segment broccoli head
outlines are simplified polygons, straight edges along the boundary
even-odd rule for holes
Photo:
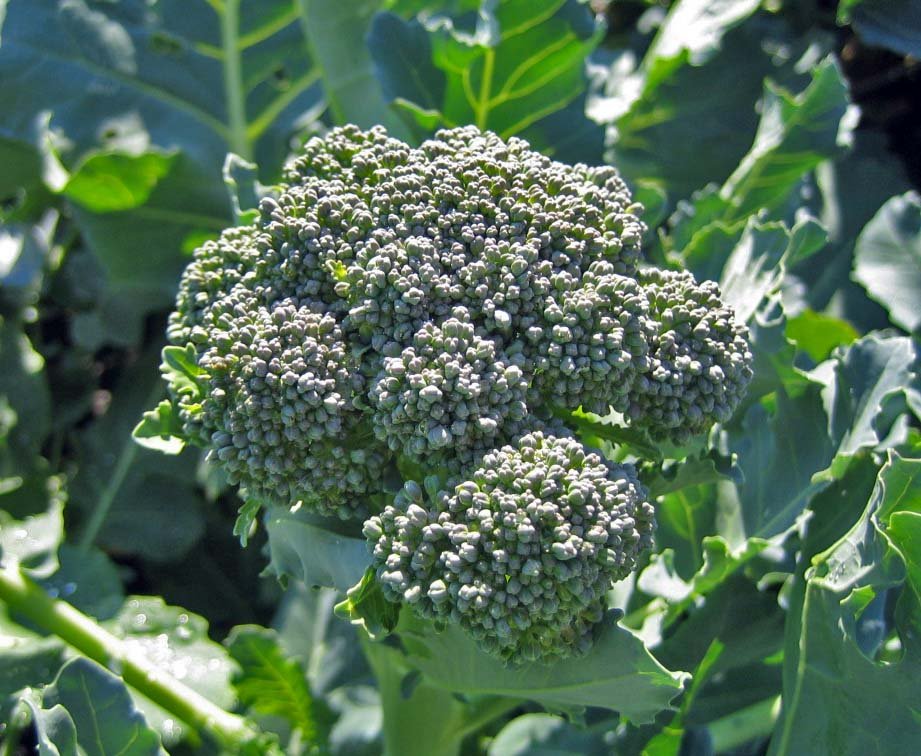
[[[167,336],[196,358],[198,392],[181,380],[171,386],[171,400],[187,437],[208,448],[210,458],[254,500],[352,520],[368,518],[365,528],[385,595],[437,620],[459,622],[486,648],[507,660],[548,659],[585,649],[611,583],[631,571],[651,538],[654,516],[631,467],[610,464],[581,445],[556,418],[578,408],[619,417],[655,438],[682,441],[730,417],[752,375],[747,335],[712,283],[697,283],[689,273],[660,271],[641,265],[642,210],[614,168],[563,164],[531,150],[527,142],[465,127],[442,131],[414,148],[375,128],[365,131],[349,125],[310,140],[287,166],[277,192],[261,201],[256,221],[201,245],[183,276]],[[418,482],[430,475],[443,481],[438,497],[424,497]]]

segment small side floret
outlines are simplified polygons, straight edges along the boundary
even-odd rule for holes
[[[522,437],[517,444],[487,453],[469,479],[427,504],[419,485],[408,482],[394,504],[366,522],[364,531],[372,547],[374,562],[387,599],[406,603],[422,617],[461,624],[483,649],[510,662],[549,661],[583,653],[591,646],[593,626],[601,619],[606,591],[635,568],[638,557],[651,545],[655,514],[632,466],[609,463],[571,438],[550,436],[538,431]]]

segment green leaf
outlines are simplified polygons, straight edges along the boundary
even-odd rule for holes
[[[815,312],[808,308],[786,322],[786,336],[816,362],[825,361],[836,347],[845,347],[857,340],[859,334],[851,324],[845,320]]]
[[[754,404],[745,415],[741,429],[730,433],[730,447],[738,456],[737,463],[744,481],[736,487],[745,533],[749,536],[768,538],[781,534],[791,527],[808,505],[811,498],[826,486],[827,482],[814,480],[815,475],[826,468],[833,458],[835,447],[828,433],[828,421],[818,386],[812,385],[798,397],[789,397],[781,392],[778,396],[776,413],[772,416],[762,404]]]
[[[5,511],[0,510],[0,557],[5,564],[18,563],[23,570],[33,577],[41,578],[48,577],[56,571],[59,565],[57,553],[64,536],[63,505],[60,501],[56,501],[47,512],[18,521]]]
[[[528,713],[514,719],[502,728],[489,745],[488,756],[601,756],[610,753],[602,735],[591,733],[577,727],[560,716],[544,713]]]
[[[519,134],[570,104],[587,86],[583,61],[600,40],[602,29],[585,6],[574,0],[501,0],[481,3],[473,33],[462,31],[459,19],[445,15],[420,15],[420,21],[406,22],[391,13],[376,16],[369,35],[369,49],[378,69],[387,98],[412,104],[417,126],[428,132],[436,120],[447,127],[472,123],[482,129],[491,129],[504,138]],[[526,132],[534,148],[540,150],[554,146],[537,127]]]
[[[703,564],[703,553],[701,543],[703,535],[717,533],[716,488],[711,485],[696,485],[684,487],[661,497],[656,504],[657,531],[656,536],[657,549],[674,552],[675,571],[689,579]]]
[[[422,672],[427,682],[435,686],[466,695],[497,695],[528,699],[550,708],[570,709],[574,707],[597,706],[617,711],[624,717],[638,724],[651,721],[681,690],[684,673],[667,671],[647,650],[640,639],[608,617],[598,628],[593,647],[583,656],[548,665],[534,664],[507,668],[478,648],[470,637],[455,625],[450,625],[442,632],[437,632],[428,624],[416,619],[403,610],[397,632],[406,650],[408,663]]]
[[[910,627],[911,612],[896,615],[897,630],[903,645],[902,659],[882,664],[863,651],[858,638],[858,619],[870,600],[904,584],[908,578],[905,558],[886,536],[893,509],[902,505],[904,488],[890,485],[893,476],[901,480],[916,477],[903,471],[905,460],[891,453],[863,515],[836,544],[815,559],[791,602],[785,650],[783,712],[768,753],[776,755],[802,753],[849,755],[911,751],[921,717],[916,684],[921,670],[921,650],[917,642],[917,627]],[[909,593],[908,602],[917,607],[917,598]],[[885,745],[880,742],[880,733],[885,733]],[[899,603],[907,601],[904,593]]]
[[[857,240],[854,264],[854,278],[867,289],[871,297],[887,309],[893,322],[909,331],[914,331],[921,327],[921,316],[917,304],[921,296],[921,199],[915,191],[891,198],[867,225]]]
[[[78,756],[77,733],[73,719],[64,706],[57,704],[45,709],[40,696],[36,691],[27,691],[20,703],[28,709],[30,718],[34,725],[37,739],[37,756]]]
[[[715,25],[708,21],[703,3],[676,3],[665,22],[663,52],[675,51],[667,56],[659,54],[653,45],[633,79],[640,78],[636,96],[618,111],[599,107],[595,116],[615,126],[606,160],[619,168],[629,180],[654,179],[665,188],[672,200],[685,197],[710,182],[723,182],[729,177],[749,148],[758,125],[756,104],[762,96],[764,79],[768,76],[787,78],[791,67],[778,50],[789,51],[797,46],[786,25],[761,14],[735,28],[730,28],[749,4],[741,2],[739,13],[719,5],[727,13],[717,16]],[[708,26],[708,34],[697,40],[685,35],[671,17],[684,15],[691,9],[696,21]],[[606,87],[612,95],[621,95],[626,90],[624,78],[613,68]],[[693,124],[694,139],[687,139],[689,124]]]
[[[133,439],[140,445],[148,449],[171,455],[179,454],[187,444],[181,421],[170,400],[162,400],[155,409],[144,412],[141,420],[132,432]]]
[[[839,475],[856,453],[865,448],[887,448],[900,440],[906,432],[906,409],[911,408],[916,415],[921,414],[921,380],[917,345],[911,339],[887,334],[871,334],[850,345],[846,351],[837,353],[834,358],[816,368],[811,375],[823,384],[822,397],[828,419],[828,435],[836,445],[836,457],[827,474],[834,476]]]
[[[89,155],[76,167],[62,190],[64,195],[82,207],[95,213],[108,213],[133,209],[145,204],[158,183],[169,173],[176,157],[175,153],[152,152],[135,155],[117,152],[96,152]]]
[[[235,225],[248,225],[254,222],[259,216],[258,206],[260,200],[267,192],[267,187],[262,186],[258,181],[257,172],[258,166],[233,153],[228,153],[223,166],[222,175],[232,205]]]
[[[335,610],[337,616],[363,628],[370,638],[376,641],[392,632],[397,625],[400,612],[399,606],[393,602],[387,601],[377,579],[376,569],[369,567],[360,581],[348,590],[346,599],[336,605]]]
[[[273,506],[267,511],[265,521],[271,559],[266,571],[282,579],[293,578],[311,586],[327,586],[345,592],[361,580],[370,562],[370,556],[365,540],[343,535],[326,528],[320,520],[312,521],[301,513]]]
[[[241,703],[251,711],[261,714],[282,717],[307,743],[316,743],[320,735],[316,719],[314,703],[307,681],[306,671],[297,660],[290,657],[282,646],[277,634],[271,630],[254,626],[239,626],[234,628],[226,642],[230,655],[239,666],[239,671],[234,675],[233,684]]]
[[[123,754],[127,756],[166,756],[158,736],[135,706],[123,681],[89,659],[78,657],[64,665],[51,685],[45,688],[42,694],[42,708],[51,710],[59,706],[66,710],[75,725],[77,743],[86,753],[107,754]]]
[[[256,519],[262,507],[262,502],[254,499],[247,499],[240,508],[234,524],[233,534],[239,538],[241,546],[246,547],[250,536],[254,529]]]
[[[750,150],[722,187],[720,195],[729,205],[728,220],[743,218],[762,209],[775,210],[783,203],[805,174],[817,167],[822,161],[837,156],[843,148],[850,145],[857,112],[849,103],[847,85],[834,59],[829,57],[811,70],[811,83],[801,92],[795,95],[771,83],[766,84],[758,130]]]
[[[230,679],[236,671],[235,664],[223,647],[209,639],[207,620],[182,608],[168,605],[161,598],[133,596],[127,599],[117,616],[107,626],[134,651],[156,665],[161,670],[191,688],[222,708],[232,709],[237,699]],[[134,704],[154,729],[158,731],[166,746],[176,745],[188,735],[186,726],[169,713],[146,698],[131,691]]]
[[[656,473],[655,477],[643,479],[649,490],[650,498],[657,498],[690,487],[732,479],[732,460],[722,457],[715,449],[681,461],[673,461],[663,465]]]
[[[337,124],[353,123],[362,128],[369,128],[377,124],[384,125],[393,137],[406,140],[409,136],[406,126],[396,117],[385,101],[365,39],[371,27],[372,17],[385,4],[380,0],[354,0],[346,4],[335,0],[299,0],[302,24],[313,54],[321,68],[324,93],[331,113]]]
[[[166,380],[173,385],[203,392],[208,388],[208,374],[197,363],[197,355],[193,346],[189,344],[184,347],[174,346],[166,346],[162,352],[162,363],[160,369]]]
[[[851,23],[866,44],[873,47],[883,47],[900,54],[921,57],[921,10],[914,0],[844,0],[839,4],[838,15],[838,24]]]

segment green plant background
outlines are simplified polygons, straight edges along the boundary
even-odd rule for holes
[[[0,754],[224,753],[441,754],[904,754],[921,743],[921,384],[918,334],[921,330],[921,13],[911,0],[611,0],[0,0],[0,599]],[[637,574],[611,590],[612,617],[589,656],[560,666],[504,670],[452,630],[439,634],[400,616],[400,645],[369,642],[366,631],[334,616],[333,607],[362,575],[368,560],[363,542],[292,512],[273,511],[259,523],[245,506],[237,532],[250,536],[243,549],[233,531],[242,502],[191,448],[170,455],[132,440],[131,430],[164,393],[157,366],[178,276],[195,246],[248,214],[298,144],[335,124],[383,125],[414,144],[440,127],[470,123],[523,139],[557,160],[616,164],[646,209],[648,258],[716,281],[751,330],[757,376],[737,416],[692,449],[651,448],[591,415],[578,419],[579,435],[613,458],[638,455],[658,507],[657,547]],[[95,621],[79,636],[71,614],[48,624],[62,601]],[[371,617],[360,589],[348,599],[353,616]]]

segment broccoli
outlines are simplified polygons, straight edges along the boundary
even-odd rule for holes
[[[651,546],[655,515],[632,466],[608,463],[573,439],[536,432],[521,437],[516,444],[486,453],[473,471],[452,492],[439,491],[434,502],[426,502],[421,487],[411,480],[384,512],[367,520],[363,531],[373,546],[374,561],[386,597],[405,602],[424,617],[460,623],[484,649],[509,662],[548,661],[588,649],[594,625],[600,620],[609,586],[634,570],[638,556]]]
[[[631,572],[649,545],[655,525],[652,508],[632,466],[611,464],[576,440],[556,415],[580,408],[604,415],[613,410],[655,439],[685,440],[730,417],[752,375],[747,335],[712,283],[697,283],[690,274],[651,269],[641,264],[642,212],[614,167],[567,166],[531,150],[526,142],[467,127],[443,130],[416,149],[388,136],[384,129],[347,126],[310,140],[287,167],[277,195],[263,199],[253,225],[229,230],[199,248],[183,276],[167,333],[172,343],[193,351],[206,388],[201,396],[174,382],[170,395],[187,437],[202,445],[248,497],[273,506],[301,506],[315,514],[362,521],[383,592],[427,618],[459,623],[487,650],[512,663],[578,654],[588,646],[610,584]],[[438,484],[425,495],[419,483],[429,475]]]

